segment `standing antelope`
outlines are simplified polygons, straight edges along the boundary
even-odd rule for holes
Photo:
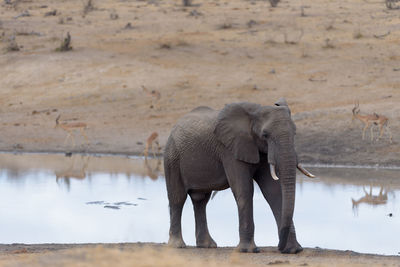
[[[68,133],[64,141],[64,146],[70,137],[72,138],[73,147],[75,146],[75,142],[74,133],[75,131],[79,130],[82,136],[85,138],[87,145],[89,145],[88,139],[85,133],[85,129],[87,128],[87,124],[82,122],[77,122],[65,123],[67,122],[62,123],[58,122],[61,116],[60,114],[56,119],[56,124],[55,128],[60,128]]]
[[[386,116],[380,115],[376,113],[363,115],[360,114],[359,103],[357,102],[352,110],[353,115],[352,120],[357,119],[364,123],[364,126],[362,134],[362,138],[364,141],[365,135],[365,131],[369,128],[370,128],[371,138],[371,142],[373,139],[373,125],[378,125],[380,133],[377,139],[375,140],[379,140],[383,135],[384,129],[386,127],[387,132],[389,133],[390,139],[390,143],[392,143],[392,134],[389,128],[388,124],[388,120],[389,120]]]
[[[159,144],[158,138],[158,134],[157,132],[153,132],[148,138],[146,142],[146,146],[143,152],[143,155],[144,153],[146,160],[150,149],[151,151],[152,149],[153,157],[155,157],[156,156],[154,146],[153,148],[153,144],[154,142],[157,146],[157,151],[160,151],[161,148]]]

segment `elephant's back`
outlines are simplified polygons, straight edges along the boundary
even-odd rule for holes
[[[201,106],[195,109],[185,115],[180,119],[178,121],[171,133],[171,138],[173,138],[174,142],[177,147],[179,151],[184,151],[188,149],[199,148],[199,146],[206,148],[212,144],[216,142],[214,134],[214,131],[217,119],[218,112],[208,107]]]

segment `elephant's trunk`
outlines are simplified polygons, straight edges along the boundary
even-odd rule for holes
[[[289,235],[292,230],[292,220],[294,212],[295,200],[296,176],[297,160],[296,153],[294,149],[294,143],[292,138],[287,137],[279,139],[279,142],[269,144],[269,154],[268,152],[271,174],[272,177],[272,170],[275,169],[277,177],[279,177],[279,181],[281,186],[282,200],[282,208],[278,224],[279,224],[279,236],[280,242],[279,247],[281,251],[286,245]]]
[[[282,199],[282,212],[281,223],[281,227],[291,226],[292,220],[294,209],[295,198],[296,178],[296,162],[292,160],[287,160],[282,161],[278,164],[279,176],[281,181]]]
[[[281,218],[279,228],[279,248],[282,252],[288,243],[289,235],[295,229],[292,229],[293,225],[292,221],[294,212],[295,201],[296,179],[296,164],[295,157],[292,157],[283,153],[282,158],[277,166],[278,168],[281,182],[282,198],[282,207]]]

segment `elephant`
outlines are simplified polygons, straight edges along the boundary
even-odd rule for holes
[[[259,104],[245,102],[228,104],[223,109],[219,111],[203,106],[196,108],[181,118],[173,128],[165,146],[164,157],[165,178],[169,203],[170,221],[169,238],[168,245],[173,247],[182,248],[186,246],[182,238],[181,225],[182,210],[188,194],[194,206],[196,247],[213,248],[217,247],[216,243],[209,234],[206,215],[206,206],[212,192],[231,188],[237,205],[239,217],[239,233],[240,241],[237,249],[241,252],[260,252],[254,241],[253,201],[254,185],[253,180],[258,184],[264,197],[272,210],[278,228],[279,240],[278,248],[281,252],[294,254],[302,251],[301,245],[297,242],[293,218],[295,199],[296,173],[296,167],[309,177],[315,177],[299,164],[295,148],[294,140],[296,128],[291,118],[291,112],[285,99],[281,98],[272,106],[263,106]]]

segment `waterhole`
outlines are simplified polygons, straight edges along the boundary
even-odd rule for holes
[[[162,159],[147,159],[119,156],[102,156],[74,155],[67,157],[61,154],[0,154],[0,244],[23,243],[29,244],[44,243],[78,243],[167,242],[169,226],[168,204],[162,163]],[[299,242],[305,247],[316,247],[392,255],[397,255],[400,251],[400,171],[356,168],[324,168],[308,167],[319,178],[311,180],[298,173],[294,221]],[[228,189],[217,193],[209,203],[207,210],[209,229],[212,236],[219,246],[236,246],[239,240],[237,208],[231,191]],[[255,238],[257,246],[278,246],[277,228],[271,212],[259,189],[255,186],[254,200]],[[195,244],[193,207],[188,197],[183,213],[182,221],[184,241],[189,245]]]

